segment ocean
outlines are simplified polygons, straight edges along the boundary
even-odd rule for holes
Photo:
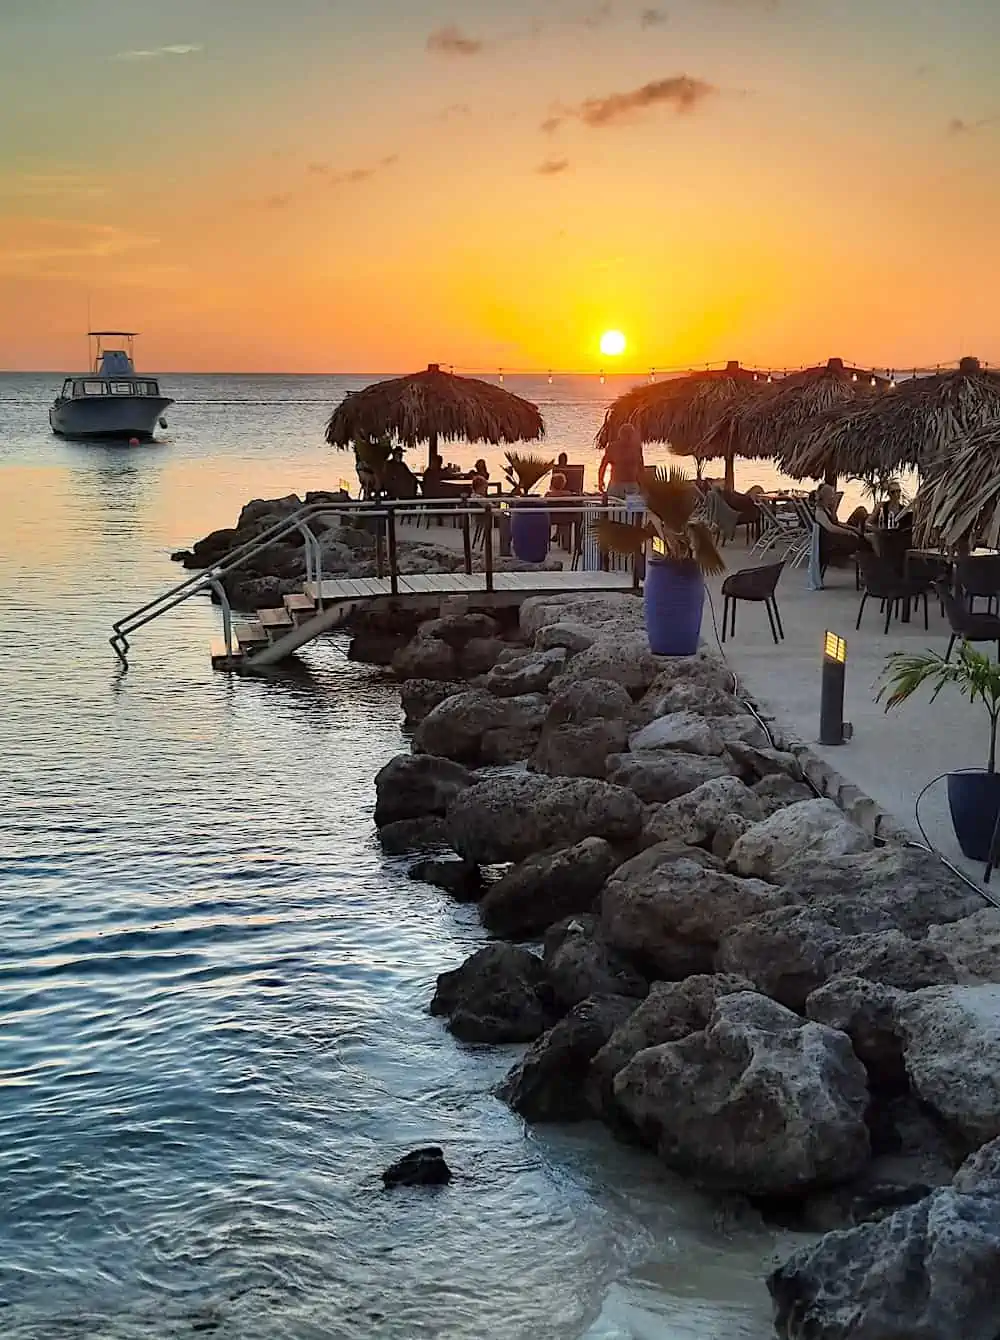
[[[0,375],[0,695],[0,1328],[5,1340],[215,1336],[222,1340],[579,1340],[758,1340],[770,1333],[763,1275],[778,1246],[769,1234],[720,1225],[714,1205],[596,1126],[527,1128],[490,1093],[518,1052],[461,1046],[426,1011],[436,977],[486,941],[474,910],[406,877],[406,862],[381,854],[372,826],[375,772],[405,748],[397,690],[380,670],[348,662],[342,637],[311,645],[287,672],[256,681],[213,674],[207,653],[220,619],[208,601],[192,601],[136,634],[127,673],[107,645],[112,621],[180,579],[169,552],[234,519],[246,500],[354,483],[349,460],[322,442],[329,409],[366,378],[165,375],[162,385],[176,400],[159,441],[137,448],[66,443],[49,434],[46,414],[60,375]],[[592,441],[616,381],[508,378],[507,386],[540,402],[552,448],[597,468]],[[383,1193],[380,1171],[408,1147],[442,1143],[456,1179],[443,1191]],[[444,456],[468,466],[482,449],[453,447]],[[765,467],[745,466],[741,482],[774,482]]]

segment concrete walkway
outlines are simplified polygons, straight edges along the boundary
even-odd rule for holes
[[[740,604],[737,609],[737,633],[723,648],[725,658],[750,694],[773,711],[776,720],[805,742],[813,744],[818,737],[822,648],[826,629],[847,639],[845,719],[854,725],[854,737],[844,746],[828,748],[814,744],[815,752],[879,804],[892,817],[919,836],[914,815],[918,794],[935,777],[950,770],[987,766],[988,720],[982,707],[974,707],[949,688],[930,706],[928,689],[888,715],[875,700],[876,687],[890,651],[931,649],[945,653],[951,632],[934,599],[930,600],[930,631],[924,632],[922,607],[910,625],[894,620],[885,636],[878,601],[868,601],[860,631],[854,631],[860,596],[855,590],[853,569],[828,571],[824,591],[807,591],[805,569],[784,570],[777,592],[786,641],[775,647],[763,606]],[[930,840],[943,854],[979,882],[983,870],[962,858],[952,831],[944,781],[932,786],[920,804],[920,817]],[[729,571],[755,564],[740,547],[728,546],[725,552]],[[712,606],[721,631],[721,579],[712,583]],[[709,645],[718,646],[708,606],[702,634]],[[1000,897],[1000,877],[995,876],[995,896]]]

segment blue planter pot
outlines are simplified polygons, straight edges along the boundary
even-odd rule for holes
[[[511,504],[511,540],[513,553],[520,560],[531,563],[543,563],[548,556],[551,525],[549,509],[541,501],[520,500]]]
[[[955,833],[963,854],[970,860],[986,863],[990,857],[990,848],[1000,809],[1000,774],[983,772],[963,772],[949,775],[947,781],[949,806]]]
[[[647,560],[644,587],[645,620],[650,647],[653,654],[671,656],[690,656],[696,653],[699,645],[704,597],[704,580],[694,565],[673,562],[654,555]]]

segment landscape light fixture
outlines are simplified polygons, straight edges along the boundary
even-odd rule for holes
[[[851,734],[850,727],[846,725],[843,719],[847,646],[845,639],[830,631],[826,631],[824,637],[819,744],[837,746],[844,744]]]

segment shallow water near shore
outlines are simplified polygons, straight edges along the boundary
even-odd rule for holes
[[[132,669],[121,674],[107,643],[111,621],[180,578],[168,552],[233,519],[246,499],[336,485],[347,465],[320,442],[336,379],[163,379],[180,401],[163,441],[138,450],[58,442],[44,425],[53,378],[0,378],[0,502],[4,519],[0,747],[0,1252],[0,1328],[6,1340],[210,1335],[293,1340],[428,1337],[758,1340],[770,1333],[763,1274],[778,1244],[767,1234],[720,1224],[716,1207],[595,1126],[528,1130],[489,1092],[519,1052],[461,1047],[426,1010],[435,977],[485,941],[475,912],[406,877],[406,862],[381,854],[371,827],[374,773],[405,746],[396,688],[376,669],[348,663],[342,639],[312,646],[293,670],[261,680],[233,680],[210,671],[207,644],[219,635],[218,611],[194,601],[135,636]],[[401,1151],[428,1140],[444,1144],[456,1180],[441,1191],[383,1193],[379,1173]],[[552,405],[553,444],[582,458],[603,407],[591,385]]]

